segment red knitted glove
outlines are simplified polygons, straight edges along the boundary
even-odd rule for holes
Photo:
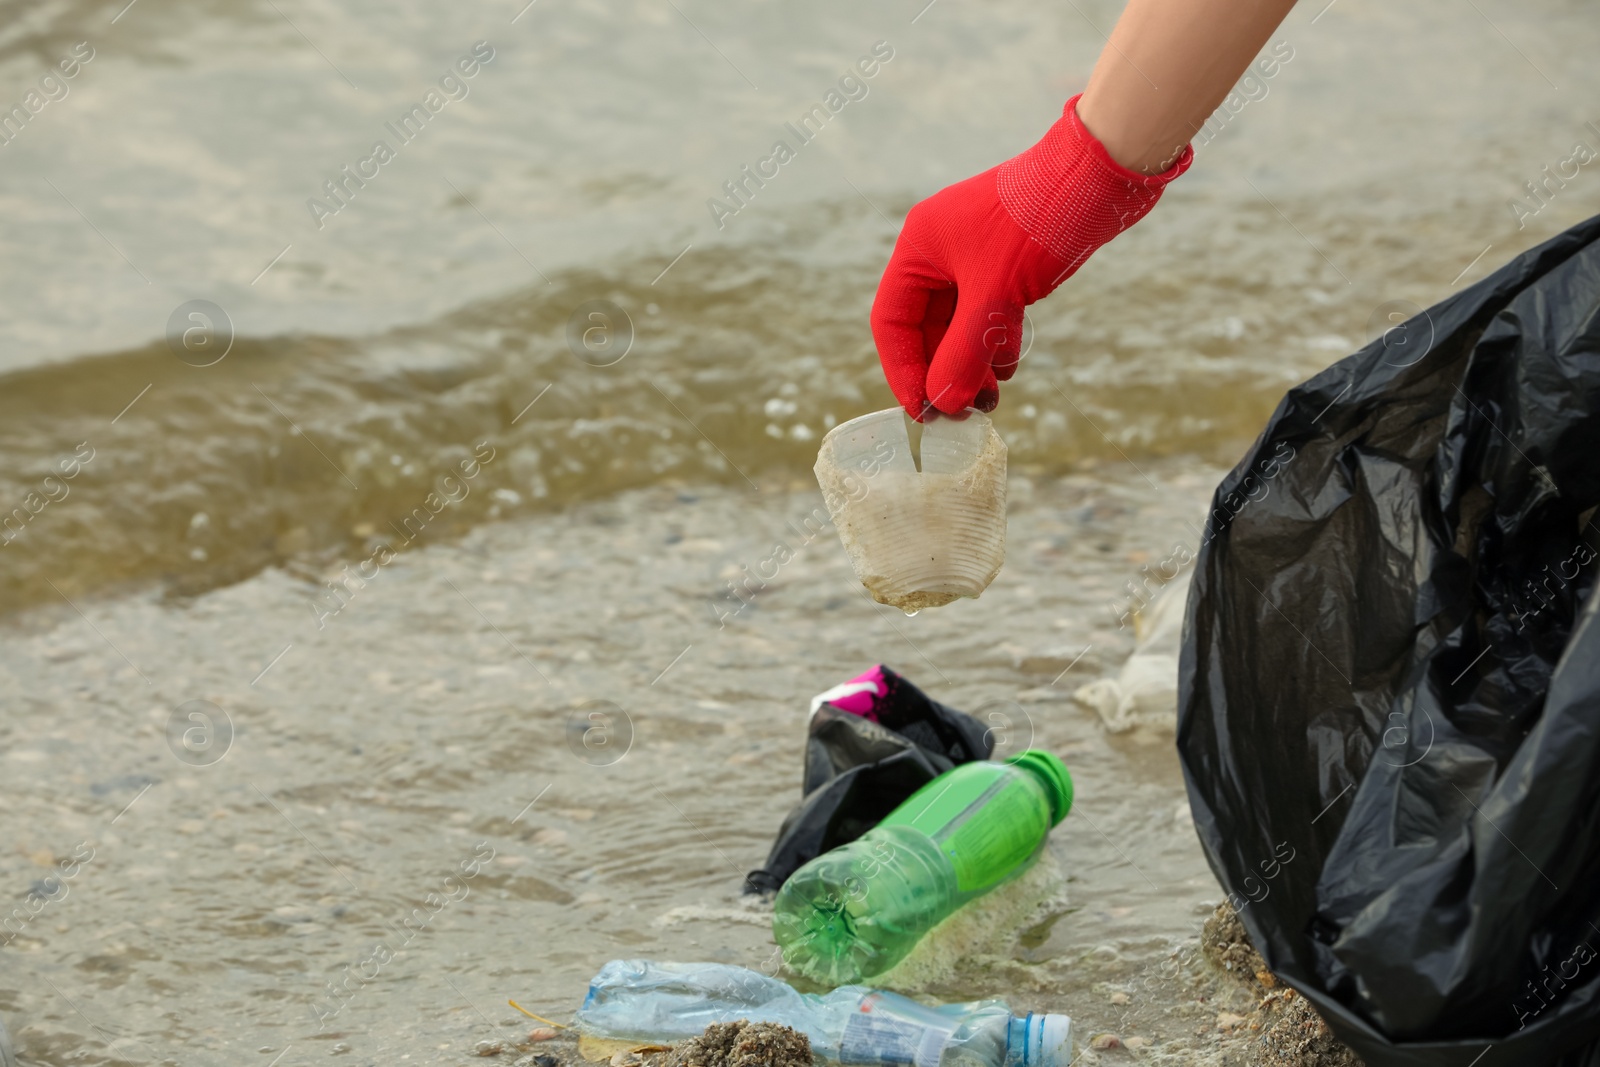
[[[905,410],[918,421],[931,408],[953,415],[973,406],[988,412],[998,404],[998,381],[1011,378],[1019,359],[1024,307],[1045,297],[1082,265],[1092,252],[1151,211],[1166,184],[1189,167],[1194,153],[1187,145],[1170,168],[1159,175],[1143,175],[1118,165],[1077,117],[1075,96],[1043,139],[1027,151],[993,169],[946,188],[911,208],[879,287],[871,315],[872,329],[888,384]]]

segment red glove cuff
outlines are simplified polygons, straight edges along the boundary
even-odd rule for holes
[[[1154,207],[1167,183],[1187,170],[1194,158],[1192,145],[1185,145],[1170,168],[1157,175],[1140,174],[1118,164],[1080,119],[1075,108],[1082,94],[1066,102],[1062,116],[1039,143],[998,167],[996,182],[1001,202],[1020,229],[1075,271],[1093,251],[1142,218]]]

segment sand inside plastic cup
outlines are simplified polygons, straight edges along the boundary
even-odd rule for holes
[[[825,436],[814,468],[832,518],[858,577],[876,601],[911,612],[982,594],[1004,563],[1006,448],[986,415],[970,409],[965,419],[938,418],[923,424],[919,470],[908,432],[908,421],[899,408],[867,414],[836,427]]]

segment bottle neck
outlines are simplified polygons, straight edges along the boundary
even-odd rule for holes
[[[1073,798],[1073,788],[1070,773],[1058,757],[1044,750],[1029,749],[1004,761],[1009,765],[1027,771],[1029,780],[1039,787],[1050,808],[1052,826],[1057,825],[1065,818],[1071,807]]]
[[[1072,1061],[1070,1030],[1070,1019],[1064,1015],[1049,1013],[1030,1013],[1022,1017],[1012,1016],[1008,1028],[1005,1067],[1067,1067]]]
[[[1006,1050],[1004,1060],[1004,1067],[1023,1067],[1023,1056],[1026,1045],[1026,1017],[1011,1016],[1008,1026]]]

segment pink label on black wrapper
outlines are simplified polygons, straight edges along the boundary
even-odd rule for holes
[[[825,703],[868,719],[875,722],[879,721],[877,712],[878,702],[888,695],[888,686],[881,673],[881,665],[876,665],[854,678],[835,686],[812,698],[811,709],[812,714]]]

